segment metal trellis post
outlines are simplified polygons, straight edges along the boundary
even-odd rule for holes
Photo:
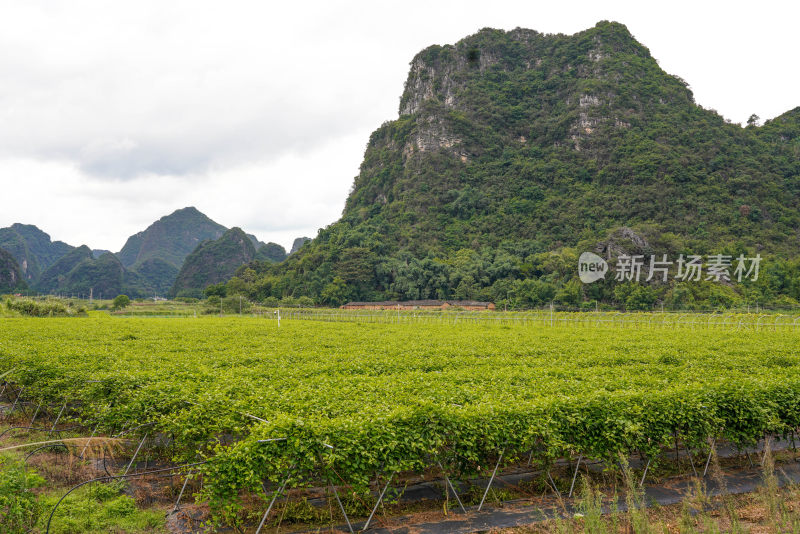
[[[441,462],[437,461],[438,465],[440,468],[444,477],[446,484],[445,491],[447,495],[448,490],[448,486],[453,493],[462,511],[462,512],[466,513],[465,508],[458,494],[449,478],[442,465]]]
[[[55,430],[56,426],[58,423],[62,414],[66,407],[66,401],[65,401],[61,408],[57,417],[51,429],[51,433]]]
[[[504,451],[503,449],[500,453],[498,460],[493,471],[482,498],[478,507],[478,511],[481,510],[495,477],[498,469],[503,457]]]
[[[391,473],[387,482],[379,496],[379,497],[371,513],[362,529],[363,530],[367,530],[378,508],[381,503],[384,496],[390,484],[395,473]]]
[[[572,480],[569,492],[568,497],[572,497],[574,488],[580,464],[582,460],[582,455],[579,455]]]
[[[144,437],[143,437],[138,446],[134,454],[126,468],[123,474],[123,476],[127,475],[130,468],[133,464],[135,460],[149,433],[145,433]]]
[[[279,494],[282,492],[289,481],[288,475],[286,479],[283,483],[274,493],[257,529],[255,534],[260,534],[261,531],[272,508]],[[265,493],[267,493],[265,486],[264,488]]]
[[[189,480],[194,474],[190,472],[185,478],[183,484],[176,502],[174,507],[171,513],[174,513],[180,509],[180,502],[187,486]]]

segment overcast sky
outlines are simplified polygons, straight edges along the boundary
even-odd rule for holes
[[[337,220],[360,163],[370,132],[385,121],[395,118],[410,59],[427,45],[452,43],[484,27],[511,29],[520,26],[547,33],[576,33],[604,19],[623,22],[667,71],[688,81],[698,103],[736,122],[744,122],[752,112],[769,119],[800,105],[797,23],[800,18],[799,2],[756,2],[738,10],[733,2],[582,2],[420,1],[308,2],[98,1],[38,2],[34,0],[0,1],[0,227],[16,222],[35,224],[58,240],[118,251],[129,236],[176,209],[192,205],[223,225],[237,227],[288,247],[297,235],[316,236],[316,230]]]

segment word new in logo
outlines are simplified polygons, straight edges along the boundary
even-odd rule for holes
[[[590,252],[583,252],[579,258],[579,278],[584,283],[591,283],[604,278],[608,270],[608,264],[602,257]]]

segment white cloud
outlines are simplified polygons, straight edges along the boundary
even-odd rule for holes
[[[70,243],[119,250],[126,237],[177,208],[191,204],[226,226],[240,225],[263,240],[276,240],[288,247],[297,235],[309,235],[338,218],[370,132],[384,121],[395,117],[410,58],[427,45],[452,43],[484,27],[526,27],[549,33],[575,33],[603,19],[623,21],[668,71],[689,81],[699,103],[741,123],[754,111],[766,120],[798,105],[795,24],[800,14],[795,3],[761,3],[740,11],[731,3],[674,2],[660,6],[644,2],[576,2],[564,4],[529,2],[321,2],[317,3],[104,1],[22,2],[0,0],[0,189],[6,202],[0,214],[0,227],[17,221],[31,223]]]

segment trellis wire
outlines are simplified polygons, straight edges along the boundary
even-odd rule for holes
[[[757,331],[766,329],[788,331],[800,331],[800,315],[731,313],[627,312],[615,312],[597,311],[575,312],[561,311],[553,313],[543,310],[515,312],[403,310],[352,310],[299,308],[281,310],[281,317],[285,320],[303,320],[329,322],[342,322],[396,324],[487,324],[556,327],[572,326],[621,328],[702,329],[724,328],[738,330],[752,330]],[[276,320],[277,313],[253,314],[269,320]]]

